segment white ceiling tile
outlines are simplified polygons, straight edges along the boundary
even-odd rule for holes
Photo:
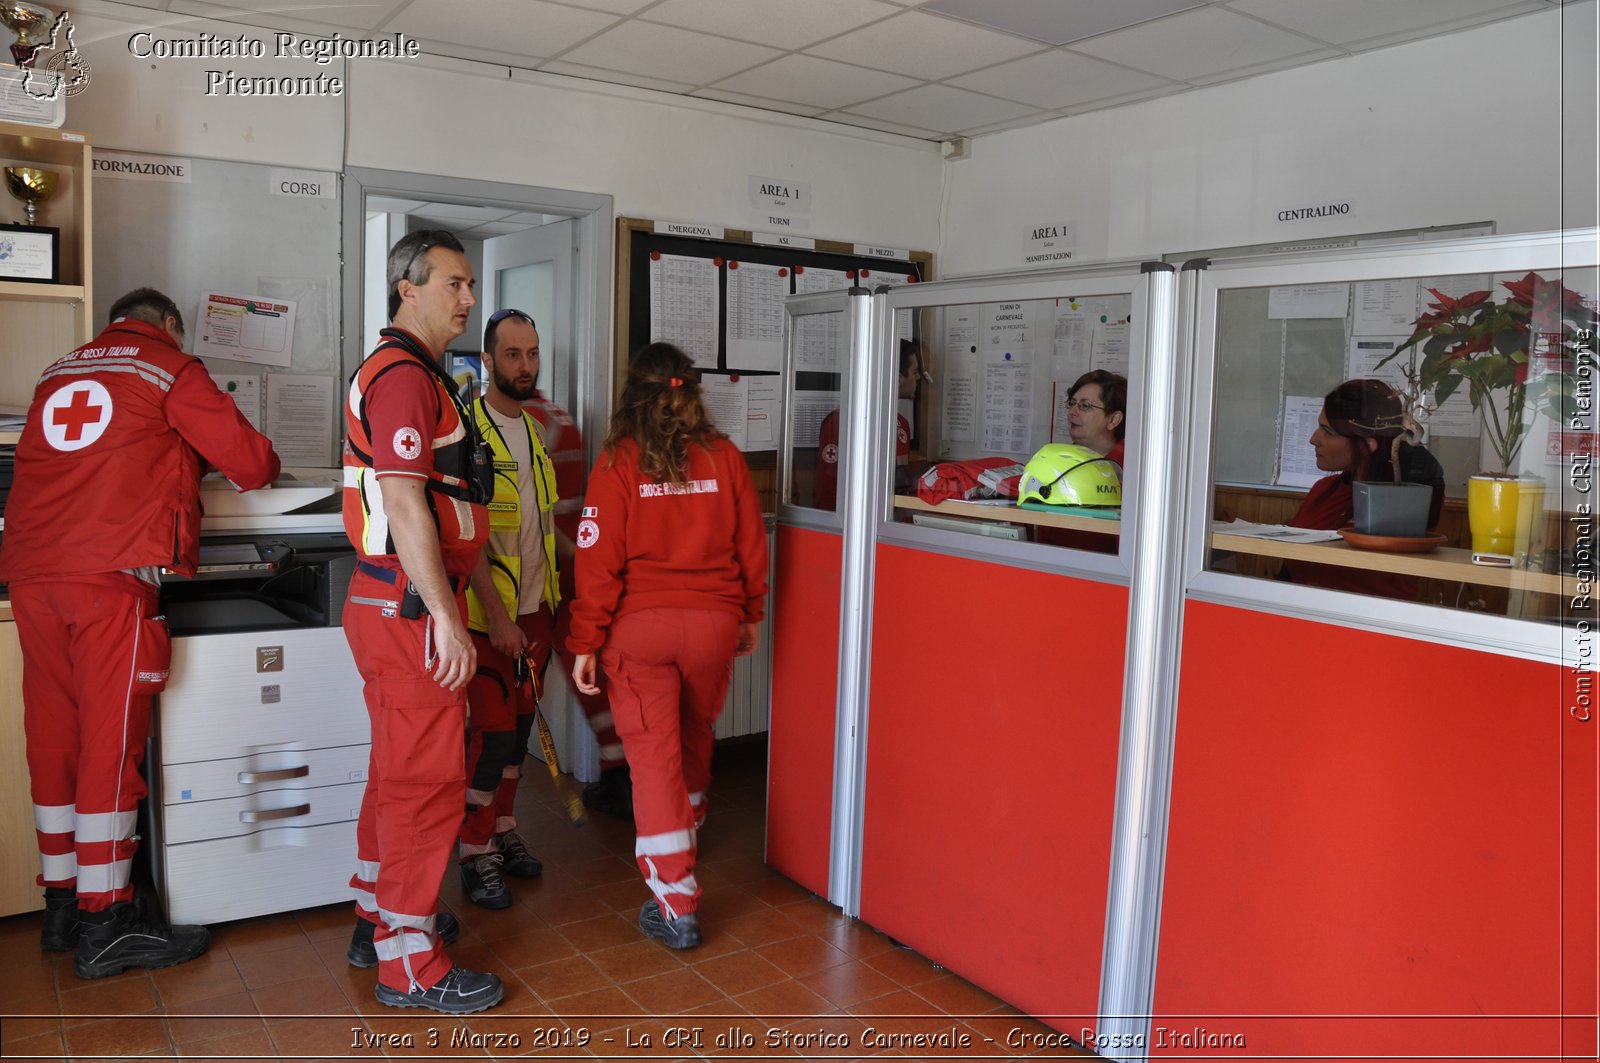
[[[681,94],[694,87],[692,84],[646,77],[624,71],[608,70],[560,60],[554,60],[540,65],[539,71],[590,80]]]
[[[704,88],[692,91],[691,96],[758,109],[811,117],[823,113],[827,108],[721,90],[713,88]]]
[[[1051,45],[1061,45],[1202,5],[1210,0],[1076,0],[1070,4],[1056,0],[926,0],[922,10],[939,12],[970,22],[1026,37]]]
[[[782,53],[763,46],[738,42],[671,27],[631,21],[618,25],[559,58],[592,66],[701,85],[711,83],[776,57]]]
[[[1088,101],[1146,91],[1171,85],[1169,81],[1068,52],[1050,51],[949,80],[949,84],[1049,109],[1068,108]]]
[[[560,0],[561,3],[591,10],[627,15],[632,15],[656,0]]]
[[[1208,76],[1198,76],[1190,79],[1192,84],[1204,85],[1236,80],[1280,70],[1302,67],[1318,61],[1344,57],[1349,54],[1342,49],[1326,48],[1236,70]]]
[[[849,113],[879,118],[907,125],[950,133],[963,129],[1006,121],[1036,112],[1036,108],[941,85],[927,85],[888,97],[851,107]]]
[[[1253,66],[1285,57],[1317,50],[1316,42],[1219,8],[1202,8],[1149,22],[1075,44],[1071,50],[1176,80],[1189,80]]]
[[[805,50],[810,54],[913,77],[933,80],[954,76],[1041,50],[1039,44],[949,19],[911,10]]]
[[[901,8],[876,0],[805,0],[801,4],[790,0],[741,0],[736,4],[729,4],[724,0],[665,0],[640,15],[647,20],[791,50],[800,48],[897,13]]]
[[[421,201],[390,197],[369,195],[365,200],[367,212],[406,213],[426,205]]]
[[[1512,8],[1529,9],[1534,6],[1517,0],[1405,0],[1401,4],[1390,0],[1340,0],[1336,3],[1307,3],[1303,0],[1230,0],[1229,8],[1330,43],[1344,45],[1357,41],[1429,29],[1455,26],[1464,21]]]
[[[1165,82],[1163,87],[1144,92],[1128,94],[1090,102],[1061,109],[1064,115],[1074,115],[1109,109],[1146,100],[1153,99],[1186,91],[1188,87],[1179,83]]]
[[[429,203],[424,210],[430,218],[463,225],[475,225],[507,219],[515,212],[504,207],[491,207],[468,204],[438,203]]]
[[[172,12],[197,15],[277,30],[287,30],[306,24],[362,30],[374,30],[390,17],[397,5],[395,0],[349,0],[336,4],[297,4],[287,10],[285,4],[271,0],[242,0],[226,3],[205,3],[194,0],[173,0],[170,4],[143,3],[138,6],[153,8],[161,6]]]
[[[826,109],[846,108],[852,104],[911,88],[919,83],[914,79],[804,55],[789,55],[718,82],[715,88],[773,99],[785,99]]]
[[[536,0],[522,0],[512,5],[499,0],[415,0],[384,28],[429,40],[542,58],[555,57],[573,45],[617,22],[614,16]]]

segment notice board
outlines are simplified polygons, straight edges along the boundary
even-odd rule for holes
[[[803,240],[810,247],[757,242],[751,231],[702,227],[707,235],[685,235],[668,229],[699,228],[667,225],[646,219],[619,218],[617,242],[615,384],[618,395],[626,380],[630,353],[657,339],[672,342],[686,351],[701,370],[703,391],[714,420],[746,454],[767,512],[775,507],[776,428],[783,420],[781,369],[786,330],[783,300],[792,293],[814,290],[806,282],[820,277],[843,278],[838,287],[909,283],[931,279],[932,253],[911,251],[864,254],[860,245],[828,240]]]

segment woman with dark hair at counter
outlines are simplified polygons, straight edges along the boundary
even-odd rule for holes
[[[1288,524],[1293,527],[1334,530],[1351,524],[1354,512],[1353,485],[1356,480],[1394,482],[1394,441],[1406,432],[1404,405],[1396,390],[1381,380],[1365,378],[1345,381],[1326,395],[1317,428],[1310,438],[1319,469],[1333,474],[1318,480]],[[1418,585],[1414,577],[1344,567],[1285,562],[1283,578],[1300,584],[1415,601]],[[1402,441],[1399,446],[1400,482],[1425,484],[1432,489],[1427,525],[1431,530],[1439,520],[1444,494],[1443,468],[1424,446]]]

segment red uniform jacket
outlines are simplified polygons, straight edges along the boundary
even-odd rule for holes
[[[705,446],[690,445],[688,481],[681,484],[652,482],[640,474],[636,444],[627,439],[599,459],[591,473],[577,537],[576,595],[567,645],[573,654],[594,653],[602,646],[609,623],[619,615],[656,607],[719,609],[735,613],[742,622],[755,623],[763,619],[768,582],[766,528],[744,456],[724,438]]]
[[[839,412],[835,410],[827,415],[820,424],[813,494],[815,508],[833,510],[837,509],[837,490],[839,470]],[[904,416],[896,413],[896,466],[906,466],[910,460],[911,426]]]
[[[262,487],[277,477],[281,464],[268,439],[254,430],[197,359],[182,352],[162,327],[124,318],[111,324],[97,338],[47,367],[37,386],[17,450],[14,484],[6,508],[0,578],[15,581],[163,566],[191,576],[197,562],[201,511],[198,486],[206,460],[244,490]]]

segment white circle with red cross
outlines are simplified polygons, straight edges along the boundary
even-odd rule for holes
[[[113,407],[111,395],[103,385],[93,380],[79,380],[59,389],[45,401],[42,416],[42,428],[47,442],[55,449],[70,452],[88,447],[101,437],[111,422]]]
[[[399,429],[395,432],[393,439],[393,449],[398,456],[406,460],[416,460],[422,453],[422,438],[420,432],[414,428],[407,426]]]
[[[827,464],[837,464],[838,460],[838,451],[836,443],[829,443],[824,445],[822,449],[821,460]]]
[[[600,534],[597,522],[592,519],[583,519],[580,524],[577,531],[576,544],[579,548],[588,548],[598,541]]]

